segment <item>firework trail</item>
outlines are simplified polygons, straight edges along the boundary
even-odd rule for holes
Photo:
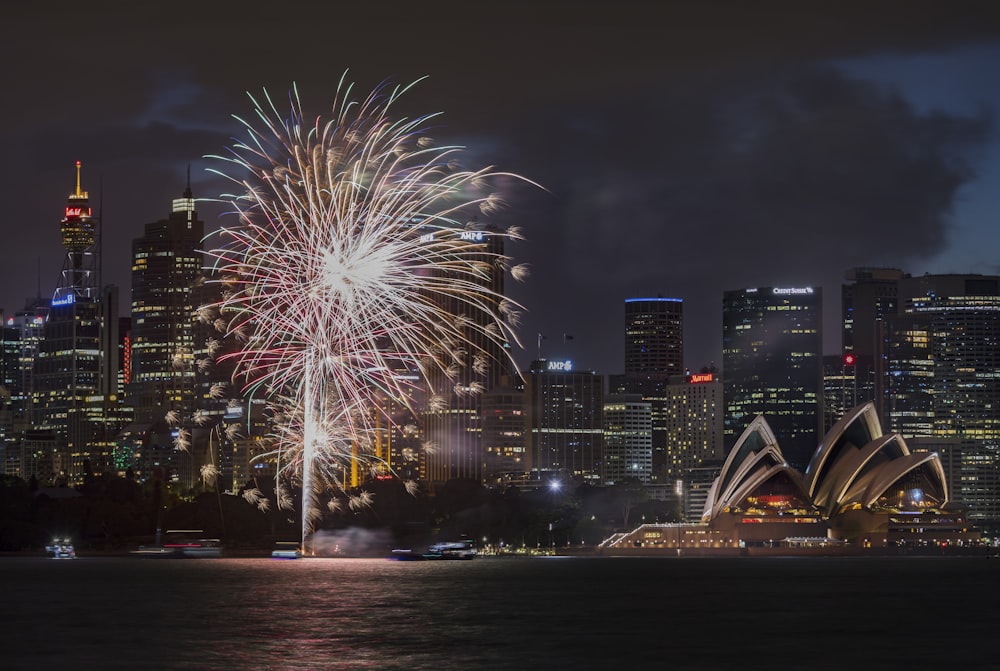
[[[208,253],[225,291],[213,313],[223,316],[214,322],[243,344],[239,351],[224,356],[236,362],[236,375],[247,391],[285,398],[290,421],[279,443],[285,467],[300,470],[304,493],[303,536],[307,534],[305,500],[313,495],[312,471],[331,474],[371,443],[384,398],[408,406],[412,384],[396,374],[400,369],[419,370],[426,385],[433,370],[453,377],[467,353],[484,358],[518,340],[511,327],[520,308],[489,288],[487,280],[498,268],[524,278],[527,269],[488,249],[481,235],[467,234],[485,225],[466,223],[496,210],[502,201],[486,188],[499,176],[519,177],[486,169],[469,171],[458,168],[459,147],[437,147],[423,132],[432,115],[394,120],[389,111],[407,87],[380,86],[360,100],[352,96],[352,87],[342,78],[328,119],[306,120],[296,89],[292,88],[289,117],[283,118],[265,91],[262,103],[251,97],[260,128],[241,119],[249,139],[231,146],[227,170],[217,172],[237,184],[237,194],[221,196],[237,216],[237,223],[218,231],[226,244]],[[489,233],[519,240],[519,230]]]

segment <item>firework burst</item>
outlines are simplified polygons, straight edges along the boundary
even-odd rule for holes
[[[198,314],[243,344],[238,351],[223,356],[235,360],[237,377],[248,391],[291,398],[288,415],[293,418],[279,443],[288,451],[282,463],[301,472],[304,493],[310,494],[313,467],[323,474],[335,473],[345,460],[365,455],[385,399],[408,406],[412,382],[403,382],[398,370],[420,370],[429,386],[429,370],[455,377],[456,363],[469,353],[484,358],[518,340],[510,325],[520,307],[489,288],[489,274],[499,267],[520,278],[527,272],[483,242],[487,237],[521,238],[518,230],[501,231],[467,223],[502,207],[502,198],[488,186],[506,173],[459,168],[460,147],[438,147],[424,132],[432,115],[394,120],[389,111],[407,87],[380,86],[362,100],[352,97],[351,86],[341,79],[329,119],[307,120],[294,87],[285,119],[265,91],[262,103],[251,97],[260,126],[242,121],[249,139],[232,146],[227,171],[217,171],[237,184],[237,193],[221,197],[237,214],[237,223],[218,231],[226,244],[208,253],[225,291],[219,304],[203,307]]]

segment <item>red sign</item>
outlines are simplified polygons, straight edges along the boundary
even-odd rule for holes
[[[703,374],[692,374],[690,377],[690,383],[703,383],[712,382],[714,378],[713,373],[705,373]]]
[[[87,207],[85,211],[83,207],[65,207],[65,217],[69,218],[74,217],[91,216],[91,208]]]

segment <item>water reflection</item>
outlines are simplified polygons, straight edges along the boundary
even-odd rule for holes
[[[837,657],[815,659],[815,650],[843,649],[845,642],[868,657],[927,668],[947,662],[948,668],[977,668],[994,624],[969,608],[969,594],[988,604],[1000,596],[999,565],[988,559],[683,559],[485,558],[464,562],[401,562],[382,559],[198,559],[189,560],[85,559],[68,562],[40,559],[0,559],[0,627],[5,634],[0,669],[33,669],[71,665],[72,669],[175,670],[461,669],[572,669],[621,668],[623,664],[679,668],[759,667],[754,662],[774,661],[776,643],[785,659],[810,658],[809,671],[843,662]],[[914,646],[910,626],[888,626],[883,615],[893,620],[930,612],[948,614],[934,620],[934,635]]]

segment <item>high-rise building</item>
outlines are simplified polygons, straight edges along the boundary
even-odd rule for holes
[[[631,298],[625,300],[625,374],[635,376],[665,377],[671,375],[682,375],[684,371],[683,350],[683,300],[676,298],[657,297],[653,298]]]
[[[899,313],[886,319],[886,422],[891,430],[921,445],[940,446],[951,499],[967,508],[969,518],[985,526],[1000,525],[1000,276],[966,275],[926,275],[899,279]]]
[[[480,309],[470,311],[463,301],[457,298],[449,298],[442,307],[449,313],[467,322],[462,326],[464,338],[472,344],[453,368],[451,378],[438,368],[429,371],[430,392],[422,415],[424,434],[430,447],[425,454],[425,478],[433,485],[458,478],[483,482],[485,458],[482,439],[481,412],[482,392],[491,390],[510,369],[509,358],[503,348],[486,335],[489,328],[487,313]],[[499,312],[499,298],[504,292],[504,273],[497,260],[504,253],[504,238],[489,226],[458,230],[436,229],[426,234],[435,236],[452,235],[480,245],[481,252],[476,259],[490,272],[484,272],[478,281],[486,291],[478,299],[493,313]]]
[[[606,397],[603,405],[604,419],[603,441],[604,445],[604,484],[611,485],[621,483],[628,479],[634,479],[646,484],[650,484],[652,471],[652,458],[651,429],[652,425],[651,404],[642,400],[642,396],[635,394],[615,394]]]
[[[666,386],[670,377],[684,375],[683,348],[683,301],[678,298],[667,298],[661,296],[653,298],[630,298],[625,301],[625,332],[624,375],[611,377],[611,393],[638,394],[651,405],[651,436],[652,462],[651,481],[663,484],[670,480],[667,435]]]
[[[732,444],[758,415],[763,415],[776,434],[785,456],[794,467],[804,470],[822,435],[823,382],[822,377],[822,288],[806,287],[758,287],[724,292],[723,301],[723,380],[725,404],[725,433],[727,444]]]
[[[824,414],[823,425],[824,431],[829,430],[839,418],[858,405],[873,400],[876,386],[871,372],[875,371],[871,356],[860,356],[850,352],[843,354],[823,355]]]
[[[528,471],[534,475],[552,474],[596,485],[602,484],[603,472],[603,426],[604,378],[595,372],[574,370],[572,360],[535,360],[523,377],[525,381],[525,412],[528,464]]]
[[[724,429],[724,401],[722,381],[716,372],[704,372],[681,376],[672,376],[664,388],[665,406],[665,420],[667,469],[667,482],[685,481],[684,489],[689,472],[708,462],[722,459],[725,452]]]
[[[488,486],[501,486],[506,482],[523,478],[529,468],[526,452],[524,398],[524,386],[520,379],[506,374],[493,389],[483,394],[482,403],[482,436],[485,459],[485,481]]]
[[[172,411],[184,418],[195,412],[195,379],[196,371],[192,291],[201,273],[203,259],[200,251],[205,226],[198,217],[189,183],[182,197],[174,200],[168,217],[145,225],[144,234],[132,242],[131,365],[128,393],[138,423],[151,424]]]
[[[898,282],[904,275],[902,270],[891,268],[852,268],[844,276],[851,283],[842,285],[843,354],[845,358],[842,373],[852,378],[850,388],[857,401],[841,409],[828,407],[828,419],[835,417],[863,402],[874,400],[879,417],[884,417],[882,382],[885,374],[884,329],[885,320],[888,316],[896,314],[898,309]]]
[[[51,442],[41,441],[55,446],[50,477],[71,484],[81,481],[86,472],[99,473],[109,468],[110,456],[105,449],[91,444],[106,428],[102,419],[96,420],[90,397],[115,394],[117,335],[117,291],[112,287],[102,290],[100,283],[100,228],[98,219],[92,216],[88,193],[81,189],[81,164],[77,161],[76,190],[69,196],[60,228],[66,254],[59,282],[50,305],[33,370],[33,423],[38,431],[51,433]]]
[[[33,380],[34,362],[37,356],[49,307],[49,301],[41,297],[27,300],[25,307],[11,315],[6,315],[3,324],[3,373],[2,384],[5,391],[0,398],[0,439],[4,448],[4,464],[0,472],[21,477],[21,446],[24,436],[33,426]]]

